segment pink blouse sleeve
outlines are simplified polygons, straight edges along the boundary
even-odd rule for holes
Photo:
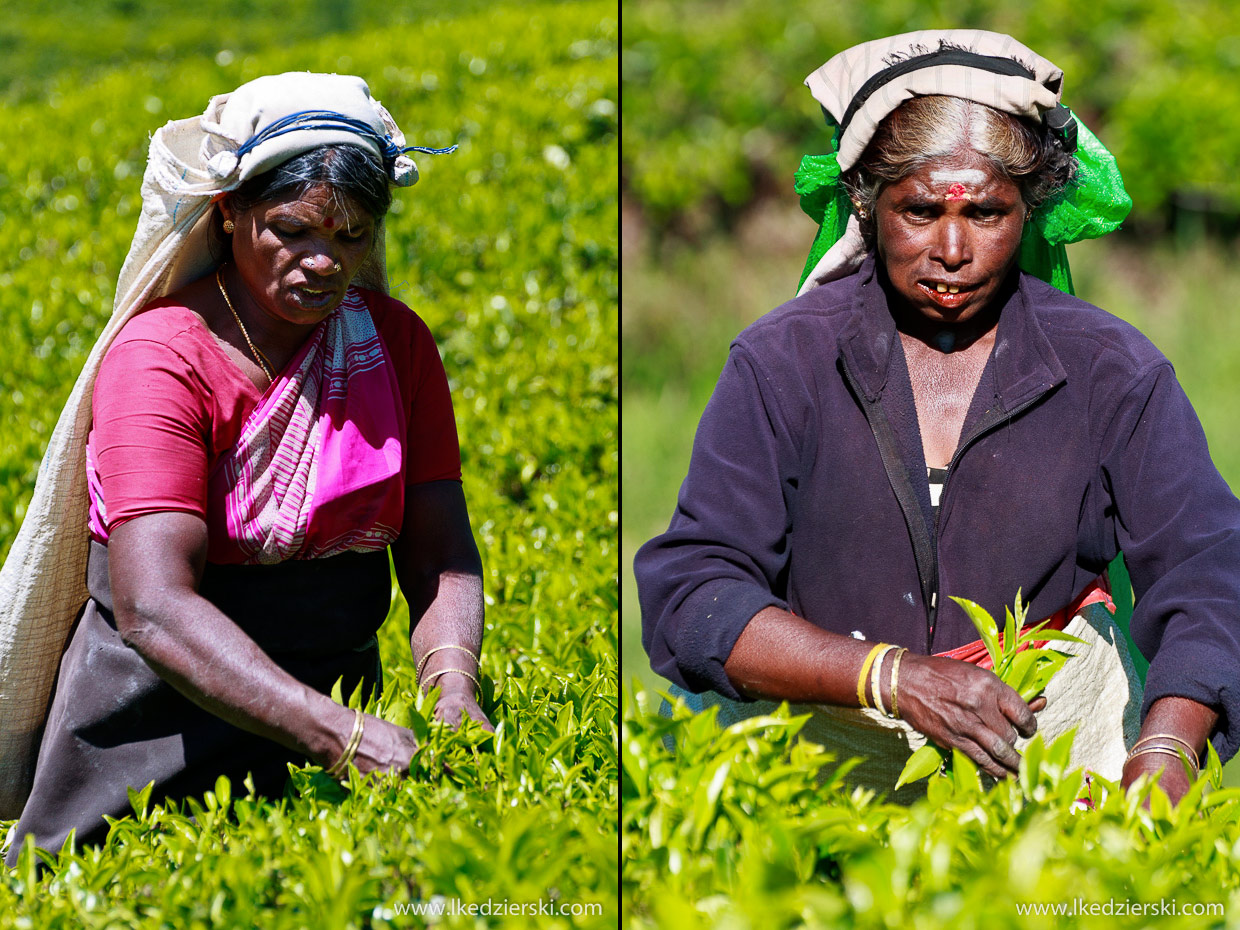
[[[106,509],[108,531],[133,518],[157,512],[180,511],[205,516],[210,423],[203,388],[190,363],[165,344],[137,338],[117,344],[107,353],[94,388],[92,445]]]
[[[409,485],[438,480],[461,480],[461,461],[458,437],[446,373],[431,333],[423,321],[411,313],[414,324],[411,365],[413,378],[413,388],[408,417],[408,426],[405,483]]]

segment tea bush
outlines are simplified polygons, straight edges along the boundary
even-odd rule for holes
[[[420,183],[397,193],[386,227],[391,291],[421,314],[437,338],[453,390],[470,511],[485,569],[487,624],[481,664],[485,709],[498,730],[494,737],[472,726],[454,734],[430,726],[414,777],[354,780],[346,793],[312,767],[293,771],[286,799],[264,799],[223,780],[206,797],[173,804],[135,790],[133,816],[116,821],[102,848],[25,849],[18,869],[0,872],[0,927],[375,927],[424,925],[428,918],[406,914],[407,905],[458,898],[463,904],[577,906],[577,913],[525,916],[539,926],[613,926],[617,899],[617,247],[618,25],[614,3],[508,3],[439,8],[438,19],[283,42],[274,5],[261,4],[251,43],[240,51],[194,45],[186,56],[157,54],[90,72],[67,71],[13,97],[0,145],[0,231],[9,259],[0,270],[0,314],[7,342],[0,385],[0,555],[7,551],[29,500],[38,463],[62,404],[112,306],[113,290],[140,208],[139,186],[149,134],[168,119],[200,114],[211,96],[265,73],[302,69],[360,73],[401,124],[411,144],[461,146],[450,156],[419,156]],[[414,697],[407,608],[396,595],[380,638],[387,684],[381,712],[423,730],[430,707]],[[445,916],[444,926],[524,922],[498,913],[496,917]]]
[[[1081,772],[1067,770],[1071,734],[1046,748],[1037,737],[1024,753],[1019,776],[985,789],[975,765],[957,752],[951,776],[931,778],[926,798],[904,808],[862,789],[849,790],[840,780],[848,768],[820,746],[796,739],[806,717],[790,717],[786,710],[719,729],[715,709],[696,715],[677,702],[669,718],[653,712],[655,697],[636,684],[626,691],[621,731],[623,922],[627,928],[665,927],[960,928],[1095,926],[1222,927],[1240,920],[1240,788],[1210,789],[1221,773],[1212,765],[1176,809],[1148,783],[1128,794],[1099,778],[1086,788]],[[1076,799],[1089,796],[1092,809]]]

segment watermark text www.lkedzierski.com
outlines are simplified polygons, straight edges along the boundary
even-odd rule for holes
[[[454,916],[484,917],[533,916],[548,916],[583,917],[602,916],[603,908],[600,902],[570,902],[549,898],[543,898],[532,901],[512,901],[508,899],[489,899],[479,902],[468,902],[461,899],[436,895],[426,900],[405,903],[396,902],[386,907],[377,908],[374,916],[385,918],[409,915],[434,918]]]
[[[1160,899],[1156,901],[1134,901],[1130,899],[1119,900],[1112,898],[1105,901],[1092,901],[1079,896],[1068,901],[1046,902],[1016,902],[1017,915],[1035,915],[1073,917],[1093,916],[1142,917],[1167,916],[1221,916],[1225,913],[1221,902],[1179,902],[1175,899]]]

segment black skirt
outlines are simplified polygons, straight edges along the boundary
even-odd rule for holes
[[[289,762],[304,764],[306,759],[276,743],[236,728],[193,703],[156,675],[139,655],[122,641],[113,618],[106,546],[92,542],[88,570],[89,599],[79,616],[63,656],[37,760],[31,794],[23,810],[5,862],[12,867],[28,833],[40,847],[56,852],[74,827],[78,843],[98,843],[107,836],[106,815],[119,818],[132,812],[127,791],[154,782],[151,802],[203,794],[223,773],[237,786],[250,774],[258,793],[276,797],[282,794]],[[302,682],[326,694],[341,676],[346,697],[360,680],[366,690],[383,682],[376,634],[390,607],[391,583],[386,550],[363,553],[347,552],[325,559],[289,561],[271,566],[207,565],[199,592],[252,637],[273,661]]]

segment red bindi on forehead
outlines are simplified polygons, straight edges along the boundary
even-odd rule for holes
[[[324,224],[326,228],[330,229],[335,226],[335,221],[333,217],[329,216],[325,218]]]

